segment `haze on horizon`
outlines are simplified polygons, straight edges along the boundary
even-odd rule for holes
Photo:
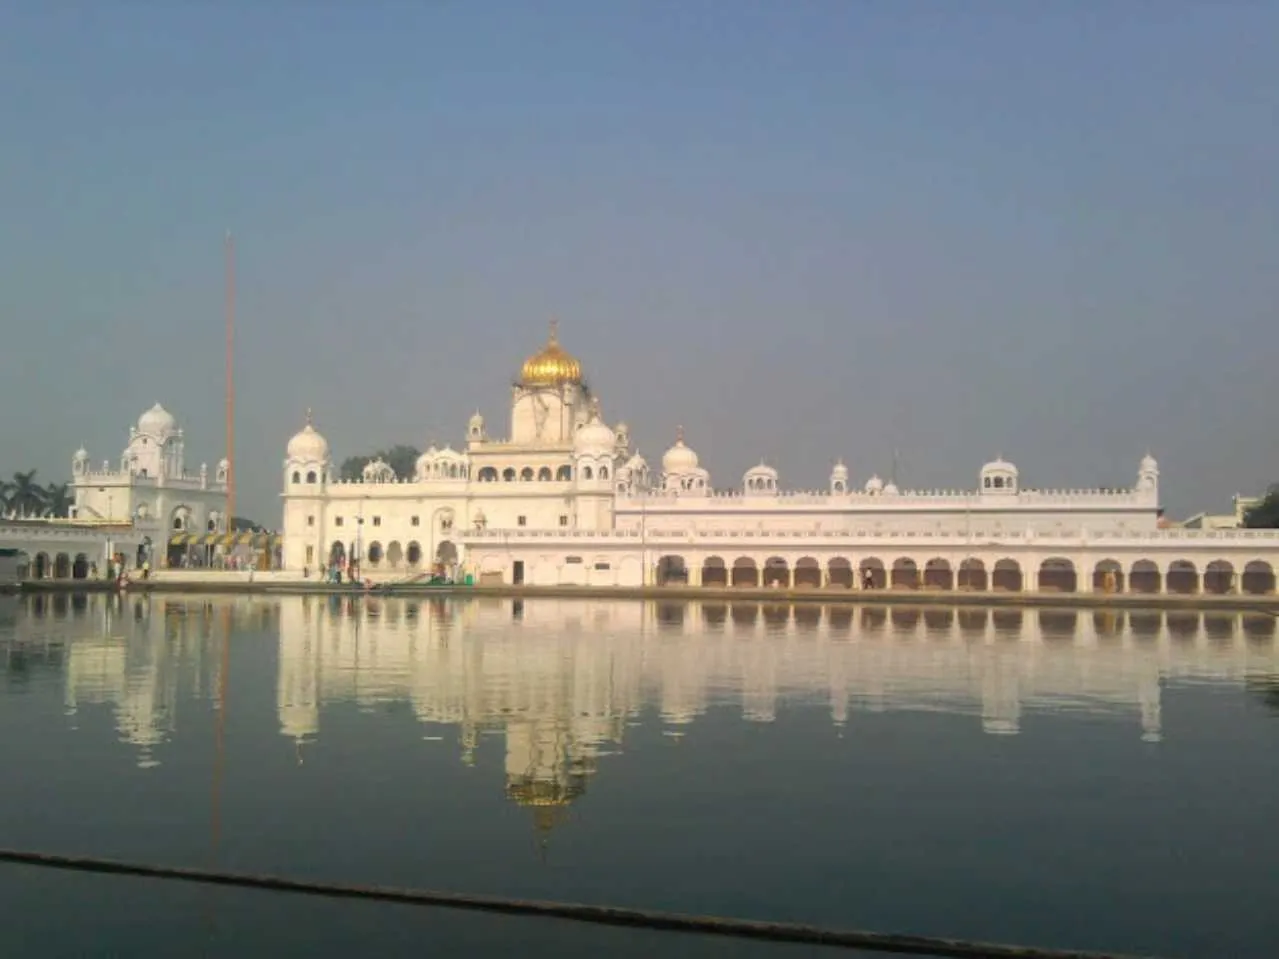
[[[934,5],[900,0],[698,3],[675,0],[328,4],[58,4],[21,0],[1,9],[0,302],[6,345],[0,356],[0,472],[36,467],[44,480],[67,479],[76,447],[117,463],[130,424],[157,400],[180,418],[193,464],[223,455],[223,234],[231,228],[238,244],[238,513],[278,525],[282,451],[311,406],[338,459],[394,443],[462,442],[466,419],[478,406],[497,435],[505,434],[510,380],[557,315],[563,344],[580,358],[610,420],[626,419],[642,452],[656,462],[681,423],[720,487],[765,458],[791,487],[824,487],[832,460],[843,456],[857,482],[889,471],[897,448],[903,487],[972,488],[982,463],[1000,453],[1018,463],[1026,486],[1129,485],[1147,448],[1159,458],[1169,513],[1228,510],[1230,496],[1278,481],[1275,303],[1279,303],[1279,5],[1260,3]]]

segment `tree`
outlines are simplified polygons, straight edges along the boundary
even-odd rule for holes
[[[19,515],[36,516],[42,512],[45,502],[45,490],[35,481],[36,469],[25,472],[15,472],[12,480],[6,484],[5,508]]]
[[[267,532],[266,529],[256,522],[248,518],[239,516],[233,516],[231,522],[231,532]]]
[[[345,481],[356,481],[361,480],[365,466],[375,459],[380,458],[389,464],[397,477],[403,480],[410,480],[415,476],[416,462],[421,452],[415,447],[403,444],[396,444],[388,450],[380,450],[370,455],[349,457],[343,461],[339,469],[339,478]]]
[[[1275,484],[1270,487],[1265,496],[1259,503],[1245,512],[1243,520],[1244,528],[1265,528],[1270,529],[1279,528],[1279,484]]]
[[[43,490],[43,507],[45,514],[55,518],[66,518],[75,500],[68,484],[49,483]]]

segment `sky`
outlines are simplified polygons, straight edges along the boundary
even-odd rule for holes
[[[1147,449],[1160,460],[1164,504],[1173,516],[1230,509],[1230,497],[1279,482],[1275,318],[1279,294],[1279,4],[1237,0],[1104,3],[889,0],[434,0],[203,2],[9,0],[0,18],[0,472],[36,468],[45,480],[67,479],[76,447],[117,464],[131,424],[157,400],[181,420],[192,465],[224,455],[224,235],[236,237],[238,513],[278,525],[284,448],[311,408],[337,459],[394,444],[462,443],[468,416],[479,408],[496,436],[507,433],[511,381],[558,316],[562,344],[580,359],[610,421],[626,420],[641,451],[655,463],[682,425],[717,486],[736,486],[747,467],[766,460],[789,488],[823,488],[838,456],[857,482],[894,469],[903,488],[973,488],[982,463],[1000,454],[1017,463],[1025,486],[1072,489],[1131,484]]]

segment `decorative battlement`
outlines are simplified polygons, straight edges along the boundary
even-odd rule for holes
[[[618,492],[618,509],[637,510],[650,503],[664,508],[683,502],[690,508],[702,508],[709,500],[717,506],[757,510],[765,503],[792,506],[904,508],[931,506],[987,508],[1036,507],[1060,505],[1105,507],[1151,505],[1149,494],[1131,489],[1023,490],[1016,493],[991,495],[980,491],[940,490],[868,493],[863,491],[832,493],[820,491],[782,491],[764,495],[756,491],[718,490],[703,493],[678,490],[639,490]]]
[[[975,544],[986,546],[1023,545],[1031,541],[1045,546],[1093,544],[1102,541],[1123,547],[1184,541],[1189,545],[1210,544],[1214,547],[1240,546],[1245,547],[1279,548],[1279,530],[1260,529],[1220,530],[1093,531],[1080,528],[1041,533],[1032,530],[991,533],[968,533],[933,531],[881,531],[853,528],[833,530],[723,530],[676,527],[650,527],[643,530],[513,529],[462,530],[457,538],[468,544],[534,540],[633,545],[642,542],[652,545],[663,543],[705,544],[709,541],[747,541],[766,540],[779,547],[789,541],[799,544],[815,544],[825,541],[867,544],[928,542],[941,546]]]

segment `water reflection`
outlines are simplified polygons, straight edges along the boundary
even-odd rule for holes
[[[783,703],[825,703],[835,724],[846,724],[858,710],[934,710],[977,715],[988,734],[1017,734],[1025,712],[1038,709],[1136,712],[1144,740],[1161,739],[1161,683],[1169,681],[1247,682],[1272,704],[1278,667],[1274,616],[1218,613],[865,607],[739,603],[638,603],[607,601],[414,600],[395,598],[295,597],[280,599],[72,596],[54,594],[11,601],[3,664],[10,685],[39,669],[65,672],[65,709],[72,716],[85,704],[109,704],[121,739],[137,747],[140,766],[156,763],[155,747],[178,733],[180,701],[207,698],[218,687],[222,636],[255,630],[278,641],[277,709],[281,733],[302,745],[319,739],[325,705],[408,703],[420,722],[458,727],[463,763],[473,763],[479,735],[496,733],[506,740],[506,793],[525,805],[558,805],[580,793],[603,752],[621,743],[626,724],[651,705],[676,735],[714,705],[733,705],[748,722],[772,722]]]

